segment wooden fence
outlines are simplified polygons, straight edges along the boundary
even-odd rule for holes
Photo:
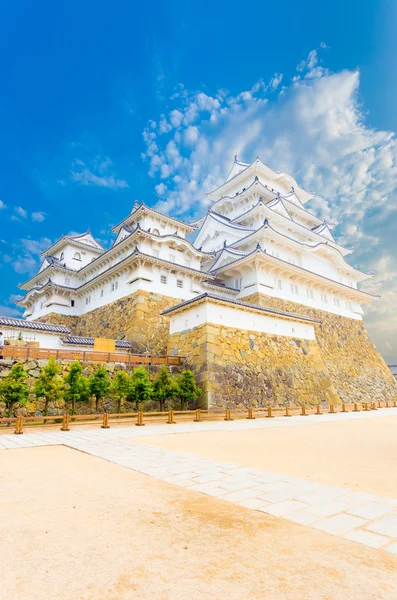
[[[15,426],[14,434],[22,434],[24,427],[38,427],[59,424],[62,431],[69,431],[71,427],[78,425],[95,425],[99,420],[101,428],[106,429],[115,424],[127,424],[134,420],[136,426],[143,426],[147,423],[175,424],[177,422],[199,422],[213,420],[233,421],[235,419],[247,419],[301,416],[344,413],[376,410],[384,408],[397,408],[397,401],[389,402],[381,402],[334,405],[323,407],[322,405],[312,406],[305,405],[301,406],[255,408],[251,407],[246,409],[212,409],[204,410],[200,409],[179,411],[173,409],[163,412],[138,412],[114,414],[110,413],[83,415],[71,415],[67,414],[54,416],[26,417],[21,416],[9,418],[0,418],[0,427],[5,432],[10,432],[10,427]]]
[[[33,360],[53,358],[57,360],[75,361],[79,361],[83,363],[92,362],[99,362],[103,363],[110,362],[117,362],[132,366],[137,365],[179,365],[182,361],[182,357],[170,356],[157,357],[146,354],[133,354],[126,351],[125,353],[111,352],[101,352],[81,350],[71,350],[43,349],[26,347],[8,346],[4,346],[0,353],[5,357],[17,359]]]

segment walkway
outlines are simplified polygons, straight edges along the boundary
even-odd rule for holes
[[[248,420],[222,421],[139,427],[132,426],[106,429],[85,430],[81,427],[69,432],[45,431],[26,433],[22,436],[10,434],[0,435],[0,450],[62,444],[169,483],[275,516],[357,542],[373,548],[381,548],[397,556],[397,499],[351,490],[347,488],[311,482],[301,479],[248,468],[225,462],[202,458],[186,452],[177,452],[133,442],[133,438],[203,431],[233,431],[295,426],[316,422],[334,422],[343,420],[372,419],[397,414],[397,409],[390,408],[372,412],[328,414],[317,416]]]

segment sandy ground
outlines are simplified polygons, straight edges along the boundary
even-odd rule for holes
[[[243,599],[298,600],[396,599],[397,595],[397,558],[342,539],[161,482],[105,461],[65,447],[40,447],[0,451],[1,522],[0,532],[1,600],[99,600],[239,600]]]
[[[348,487],[382,495],[397,497],[397,416],[372,419],[361,419],[328,423],[320,421],[314,424],[289,426],[246,431],[226,432],[205,432],[194,434],[182,434],[167,436],[148,437],[138,441],[174,450],[183,450],[206,457],[228,461],[233,463],[314,481]]]

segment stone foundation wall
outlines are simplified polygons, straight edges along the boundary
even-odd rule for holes
[[[209,324],[204,324],[196,328],[170,335],[169,354],[181,354],[186,357],[187,366],[195,372],[197,381],[204,392],[201,402],[202,408],[226,407],[230,408],[301,405],[315,405],[319,403],[337,404],[341,402],[322,359],[319,348],[315,340],[303,340]]]
[[[182,301],[181,299],[170,297],[141,290],[130,295],[87,313],[79,317],[60,315],[53,313],[37,320],[43,322],[64,325],[70,328],[73,334],[88,337],[103,337],[131,341],[134,345],[133,352],[149,352],[158,356],[166,355],[169,329],[169,317],[159,314],[164,310]]]
[[[27,382],[31,389],[30,400],[28,404],[20,408],[16,407],[15,414],[20,414],[26,416],[42,416],[42,411],[44,408],[44,401],[35,399],[33,392],[34,385],[39,376],[41,368],[49,362],[45,359],[33,360],[24,360],[8,358],[0,361],[0,380],[9,373],[14,363],[19,362],[22,364],[28,375]],[[49,416],[63,415],[66,407],[64,399],[57,402],[50,402],[48,413]],[[91,399],[88,403],[77,404],[76,409],[76,414],[91,414],[95,413],[95,400]],[[116,412],[117,405],[110,396],[100,403],[100,412],[106,411],[110,413]],[[117,370],[124,369],[124,367],[113,362],[100,364],[100,366],[105,368],[111,377]],[[99,366],[99,363],[88,363],[83,366],[83,375],[89,377],[95,369]],[[72,362],[61,360],[56,362],[61,365],[61,376],[65,375],[69,372]],[[162,365],[150,365],[148,369],[151,377],[154,377]],[[123,408],[124,412],[131,412],[135,411],[135,403],[124,403]],[[145,411],[154,410],[158,409],[158,404],[153,401],[145,405]],[[172,374],[178,374],[183,369],[179,366],[176,365],[167,367]],[[0,417],[7,416],[6,411],[5,404],[0,401]]]
[[[321,320],[321,324],[315,324],[316,338],[322,359],[339,396],[343,402],[366,402],[380,400],[395,400],[397,393],[397,385],[388,367],[370,339],[361,320],[355,320],[308,307],[300,304],[260,294],[254,294],[243,299],[251,303],[308,316]]]

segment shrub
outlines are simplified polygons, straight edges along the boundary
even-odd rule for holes
[[[105,368],[101,367],[98,367],[91,376],[89,380],[89,386],[90,394],[95,397],[95,410],[97,414],[99,411],[99,401],[106,397],[109,391],[110,386],[110,382],[108,374]]]
[[[128,400],[136,403],[136,408],[137,412],[140,408],[140,405],[142,405],[150,399],[152,391],[152,386],[149,378],[148,371],[143,367],[137,367],[132,373],[130,377],[130,382],[128,394],[127,398]]]
[[[83,376],[83,369],[80,362],[74,362],[71,366],[69,373],[63,378],[66,385],[65,394],[65,400],[71,403],[71,415],[75,414],[76,403],[88,401],[90,394],[89,383],[87,378]]]
[[[29,388],[26,382],[27,374],[20,363],[15,363],[7,376],[3,377],[0,383],[0,396],[5,404],[8,411],[8,416],[12,417],[15,405],[18,404],[22,406],[27,404],[29,397]]]
[[[177,396],[180,401],[180,406],[181,410],[184,410],[186,404],[194,401],[202,394],[202,390],[196,385],[195,379],[193,373],[189,370],[184,370],[181,374],[177,379]]]
[[[45,402],[44,411],[44,415],[47,416],[48,412],[48,405],[50,401],[56,402],[62,399],[64,391],[64,383],[60,375],[61,367],[56,363],[54,359],[49,359],[47,364],[41,371],[34,388],[34,392],[37,399],[43,398]]]
[[[113,397],[117,403],[117,413],[121,412],[122,401],[128,396],[130,388],[130,378],[126,372],[122,370],[117,371],[112,380],[110,390]]]
[[[152,398],[159,403],[159,408],[162,413],[164,410],[166,401],[170,401],[174,399],[178,392],[178,387],[174,378],[169,374],[168,369],[163,365],[152,385]]]

